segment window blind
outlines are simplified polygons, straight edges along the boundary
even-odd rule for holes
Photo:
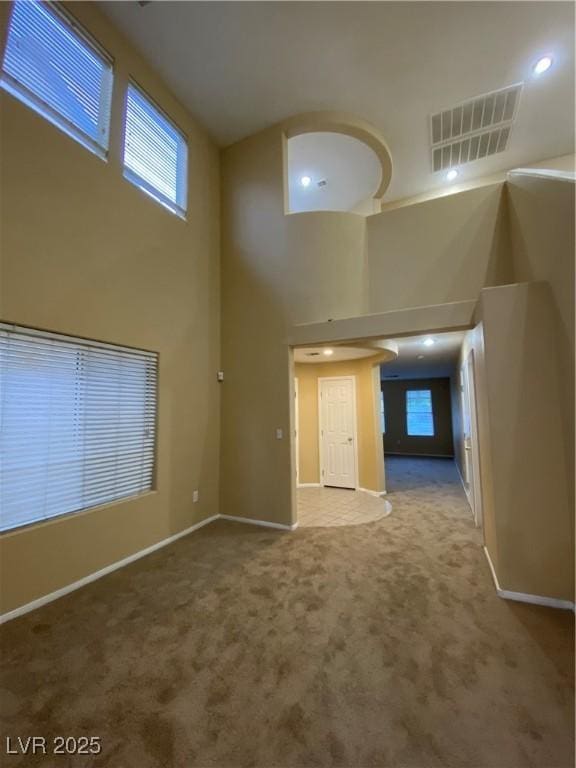
[[[183,217],[186,211],[187,183],[187,140],[159,109],[134,85],[130,84],[127,91],[124,154],[124,176],[172,211]]]
[[[0,529],[5,530],[143,493],[152,489],[155,457],[157,354],[122,347],[0,324]]]
[[[68,14],[54,5],[34,0],[13,2],[2,68],[1,83],[2,87],[99,155],[105,156],[108,146],[111,96],[113,75],[111,58],[86,34]]]
[[[407,434],[410,436],[434,436],[434,425],[431,390],[406,390],[406,399]]]

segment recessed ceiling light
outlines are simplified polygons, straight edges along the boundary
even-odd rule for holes
[[[551,67],[553,60],[551,56],[544,56],[537,61],[533,68],[534,75],[538,76],[547,71]]]
[[[327,348],[323,350],[323,354],[326,356],[331,356],[334,354],[334,350],[329,348]]]
[[[448,181],[452,181],[457,178],[458,174],[458,170],[452,169],[446,174],[446,178]]]
[[[311,178],[310,177],[305,175],[301,177],[300,182],[303,187],[307,187],[309,186],[311,182]]]
[[[433,338],[429,337],[423,341],[424,346],[429,347],[433,346],[435,344],[435,340]]]
[[[424,359],[424,355],[422,354],[421,354],[416,357],[419,359]]]

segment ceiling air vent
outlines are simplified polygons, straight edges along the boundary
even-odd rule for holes
[[[467,101],[453,108],[436,113],[431,118],[431,132],[432,162],[434,173],[490,156],[506,150],[512,126],[516,117],[522,85],[520,83]]]

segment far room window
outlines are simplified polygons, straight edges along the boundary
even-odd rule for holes
[[[381,389],[380,396],[380,412],[381,431],[384,435],[386,431],[385,409],[384,393]]]
[[[184,218],[187,205],[187,140],[180,131],[148,97],[135,84],[130,84],[127,91],[124,148],[124,176],[130,181],[174,213]]]
[[[153,489],[155,450],[157,357],[155,353],[4,324],[0,324],[0,530],[4,531],[144,493]]]
[[[406,390],[406,406],[407,434],[410,436],[434,436],[434,424],[432,398],[431,391],[426,389],[420,390]]]
[[[112,59],[77,23],[70,15],[56,4],[28,0],[13,3],[2,67],[0,83],[4,89],[101,157],[105,157],[108,149],[110,112],[113,76]]]

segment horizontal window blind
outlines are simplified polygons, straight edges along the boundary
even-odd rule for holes
[[[159,109],[134,85],[130,84],[127,91],[124,156],[124,176],[178,215],[184,216],[186,209],[187,185],[187,140]]]
[[[143,493],[152,489],[154,476],[157,380],[157,354],[0,324],[0,529],[5,530]]]
[[[431,390],[408,390],[406,394],[407,435],[411,436],[434,436],[434,424]]]
[[[69,15],[53,5],[35,0],[13,2],[2,68],[1,83],[2,87],[94,151],[104,157],[108,148],[110,113],[113,74],[111,58],[82,31]]]

